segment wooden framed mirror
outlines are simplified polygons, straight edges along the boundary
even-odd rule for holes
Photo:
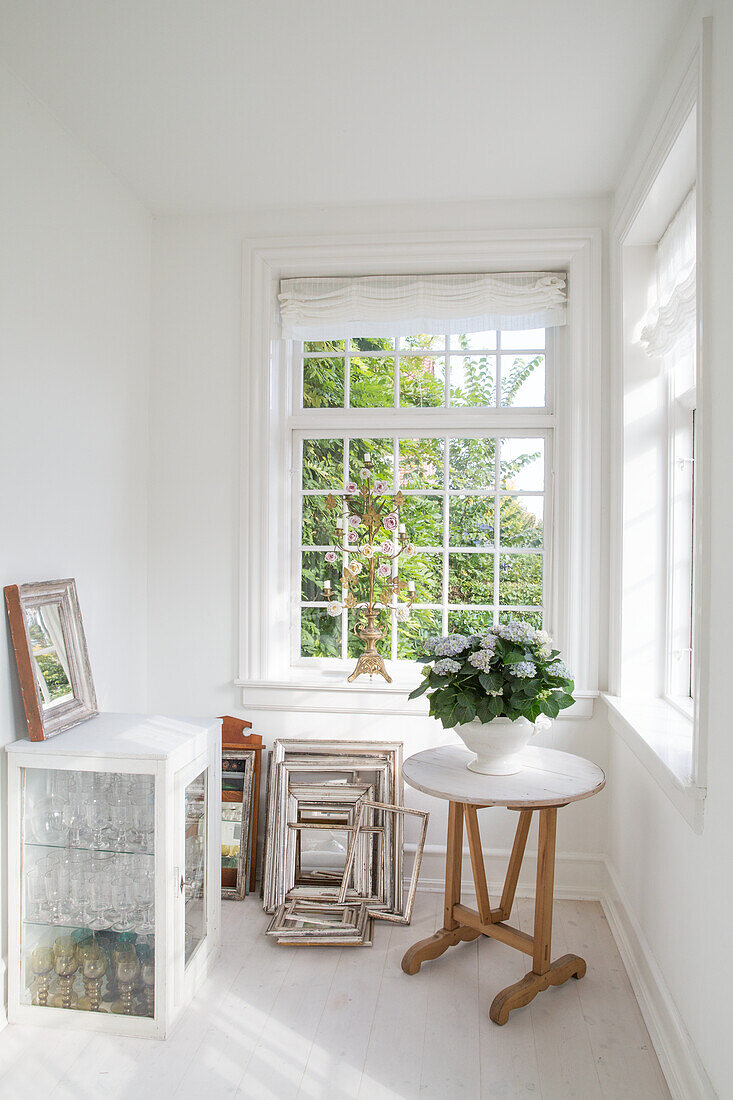
[[[65,579],[6,586],[4,590],[14,651],[30,739],[35,742],[45,740],[97,714],[97,703],[74,579]]]

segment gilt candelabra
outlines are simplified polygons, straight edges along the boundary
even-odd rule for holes
[[[322,597],[328,600],[328,613],[334,616],[340,615],[344,609],[358,611],[353,632],[366,644],[348,681],[352,681],[362,674],[378,674],[391,682],[382,657],[375,646],[386,634],[378,619],[395,611],[398,621],[405,621],[415,597],[414,581],[406,582],[398,577],[398,558],[414,555],[414,547],[408,540],[405,525],[400,523],[399,510],[406,501],[402,493],[388,494],[389,483],[372,477],[371,455],[365,454],[359,480],[348,482],[343,497],[327,496],[327,507],[338,514],[335,518],[334,547],[325,553],[326,562],[335,563],[340,555],[346,555],[341,579],[342,601],[335,600],[330,580],[324,581]],[[401,602],[400,595],[407,597]]]

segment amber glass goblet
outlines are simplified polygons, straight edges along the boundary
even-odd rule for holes
[[[127,1015],[135,1015],[134,992],[137,980],[140,973],[140,963],[136,953],[133,949],[124,952],[117,961],[116,970],[117,982],[120,994],[119,1008],[115,1005],[115,1010]]]
[[[31,968],[35,977],[35,991],[33,997],[33,1003],[42,1006],[47,1006],[49,989],[51,981],[50,975],[54,970],[54,955],[51,947],[40,945],[33,950],[30,960]]]
[[[76,944],[70,936],[63,936],[56,940],[53,947],[54,969],[59,978],[60,1000],[60,1008],[71,1008],[73,1003],[73,989],[74,977],[79,967],[79,962],[76,952]]]
[[[92,1011],[100,1011],[103,978],[108,968],[108,959],[106,953],[93,941],[79,948],[82,972],[86,996],[80,1003],[80,1007]]]

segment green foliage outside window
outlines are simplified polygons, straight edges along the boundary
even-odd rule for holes
[[[496,581],[500,605],[538,607],[538,611],[499,611],[499,623],[518,618],[541,627],[543,556],[539,553],[501,553],[501,549],[539,550],[543,547],[542,497],[502,497],[497,518],[495,497],[475,490],[495,490],[497,475],[497,437],[450,439],[447,467],[448,487],[466,492],[449,498],[447,603],[468,605],[462,610],[449,610],[449,631],[477,634],[493,625],[492,609],[471,611],[471,604],[492,604]],[[394,438],[363,438],[349,442],[347,477],[358,481],[364,454],[369,452],[375,476],[404,489],[421,489],[427,495],[407,498],[400,517],[418,551],[413,558],[400,560],[400,577],[415,584],[415,603],[441,604],[443,580],[443,496],[445,485],[444,438],[399,438],[396,472]],[[351,341],[349,402],[352,407],[394,407],[395,340],[367,338]],[[445,404],[444,359],[436,354],[444,338],[424,335],[408,339],[409,356],[400,356],[399,403],[404,407],[438,407]],[[306,409],[345,407],[345,341],[324,341],[304,345],[303,404]],[[495,355],[470,353],[465,336],[458,343],[465,351],[449,395],[451,407],[497,405]],[[343,438],[304,439],[302,488],[326,492],[343,490]],[[340,658],[342,622],[322,608],[301,608],[301,655]],[[438,608],[415,608],[406,622],[397,623],[397,657],[405,660],[419,655],[424,638],[443,632]],[[517,440],[511,457],[502,457],[498,472],[501,489],[525,489],[521,476],[543,457],[536,440]],[[302,554],[302,600],[316,600],[327,577],[337,593],[340,562],[328,569],[321,551]],[[329,545],[329,524],[323,496],[303,496],[302,545]],[[510,369],[502,373],[499,398],[502,406],[511,405],[532,373],[544,366],[544,354],[515,358]],[[348,654],[357,656],[361,645],[353,634],[353,613],[349,618]],[[389,629],[379,648],[386,658],[390,653]]]

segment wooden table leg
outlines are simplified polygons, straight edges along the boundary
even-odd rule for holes
[[[527,1004],[540,992],[552,985],[560,985],[571,977],[582,978],[586,971],[585,961],[577,955],[567,954],[551,963],[551,944],[557,814],[557,807],[539,809],[539,838],[533,944],[533,968],[524,978],[498,993],[491,1004],[489,1015],[493,1022],[502,1025],[507,1021],[511,1011]]]
[[[460,905],[461,891],[463,827],[463,807],[461,803],[449,802],[446,865],[444,913],[444,926],[431,936],[419,941],[408,949],[401,962],[402,970],[411,975],[416,974],[424,961],[439,957],[451,946],[463,941],[476,939],[481,935],[481,931],[461,924],[454,916],[454,906]]]

